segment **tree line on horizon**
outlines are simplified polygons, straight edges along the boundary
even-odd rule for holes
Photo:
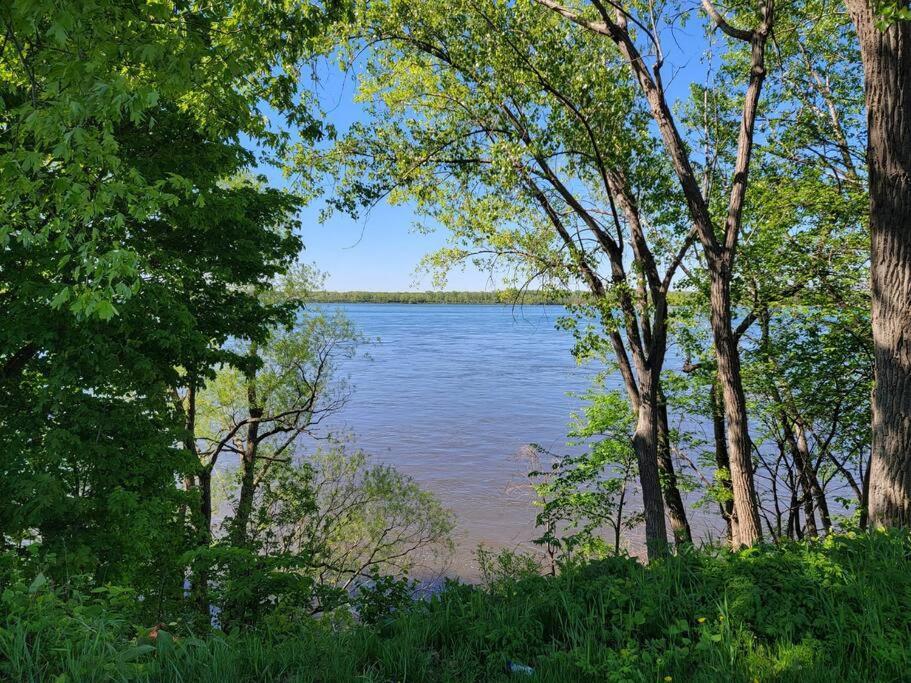
[[[311,303],[394,303],[417,304],[437,303],[468,304],[535,305],[541,304],[574,305],[582,303],[586,293],[578,292],[569,292],[563,293],[540,290],[523,291],[504,289],[505,290],[481,291],[433,290],[421,291],[331,291],[323,290],[312,292],[308,298]]]

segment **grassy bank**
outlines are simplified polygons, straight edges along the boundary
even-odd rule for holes
[[[509,680],[572,681],[834,681],[906,680],[911,666],[911,543],[906,535],[880,534],[832,537],[822,542],[752,550],[733,555],[720,551],[693,551],[644,567],[627,558],[612,558],[565,571],[558,577],[529,576],[503,569],[483,588],[453,584],[436,597],[384,616],[380,610],[370,624],[357,624],[347,613],[316,620],[291,613],[275,613],[258,630],[191,635],[177,622],[153,641],[141,636],[129,613],[136,603],[115,589],[83,595],[62,593],[45,584],[10,583],[3,593],[4,622],[0,634],[0,677],[13,680],[312,681],[486,681]],[[534,667],[534,674],[506,672],[509,660]]]

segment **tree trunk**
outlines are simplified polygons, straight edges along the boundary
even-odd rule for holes
[[[685,508],[679,488],[670,449],[670,434],[666,398],[659,386],[658,392],[657,459],[665,503],[676,547],[692,543],[692,535]]]
[[[263,408],[259,405],[255,382],[255,375],[248,379],[247,387],[248,401],[248,410],[251,419],[247,427],[246,441],[241,460],[241,483],[237,509],[231,528],[231,540],[234,545],[239,546],[246,545],[248,534],[248,526],[252,512],[255,489],[255,474],[256,458],[259,442],[259,433],[260,419],[263,415]]]
[[[715,456],[716,468],[727,473],[726,477],[723,481],[723,486],[728,494],[725,500],[719,502],[722,516],[726,521],[728,539],[732,548],[739,547],[739,530],[733,503],[733,496],[730,479],[730,465],[727,446],[724,411],[718,400],[718,383],[716,379],[712,385],[710,392],[710,407],[713,419],[713,431],[715,447]]]
[[[861,513],[859,523],[860,529],[866,531],[869,526],[870,475],[872,455],[868,460],[866,468],[864,472],[862,486],[862,497],[860,507]]]
[[[781,419],[785,434],[794,462],[796,480],[799,487],[798,500],[802,502],[804,507],[806,534],[811,537],[818,537],[818,529],[816,523],[813,491],[808,472],[810,468],[804,453],[799,447],[787,417],[782,413]]]
[[[212,533],[211,529],[213,513],[212,482],[212,474],[210,468],[204,467],[200,469],[197,477],[200,496],[200,503],[199,536],[201,545],[208,545],[212,538]]]
[[[732,332],[730,304],[730,280],[729,265],[723,256],[717,256],[710,261],[711,289],[711,323],[718,367],[718,379],[722,391],[727,427],[727,447],[730,466],[730,476],[734,507],[738,522],[738,535],[734,547],[751,546],[762,540],[757,496],[754,483],[746,403],[742,382],[739,352],[736,339]]]
[[[644,509],[647,557],[648,561],[667,554],[667,536],[657,458],[657,436],[658,414],[657,397],[650,378],[640,378],[640,402],[636,429],[633,439],[634,450],[636,454]]]
[[[884,30],[878,29],[872,1],[845,0],[857,30],[864,65],[868,131],[867,155],[870,199],[872,318],[875,359],[872,453],[869,489],[869,521],[874,527],[911,526],[911,21],[897,21]]]
[[[809,486],[808,494],[813,498],[815,509],[819,512],[821,525],[826,533],[830,532],[832,524],[827,500],[815,467],[806,437],[806,429],[799,419],[795,426],[797,451],[801,454],[801,459],[804,470],[804,476]]]

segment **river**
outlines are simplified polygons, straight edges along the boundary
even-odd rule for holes
[[[461,576],[475,576],[474,549],[481,543],[493,548],[525,547],[535,535],[533,497],[527,485],[530,465],[523,456],[534,442],[555,453],[566,452],[570,414],[584,404],[578,394],[588,389],[601,367],[577,364],[572,355],[573,336],[555,326],[565,311],[561,306],[531,306],[400,304],[348,304],[325,306],[344,311],[364,335],[375,340],[361,348],[357,357],[342,362],[340,369],[354,387],[349,403],[323,427],[338,434],[351,433],[356,444],[379,461],[392,464],[438,495],[457,517],[456,548],[450,571]],[[626,539],[631,553],[641,550],[641,535],[634,531]],[[713,525],[708,519],[701,526],[704,533]]]

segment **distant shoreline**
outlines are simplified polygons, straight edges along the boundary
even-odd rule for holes
[[[584,292],[557,293],[532,290],[521,292],[514,290],[488,291],[431,291],[418,292],[328,291],[315,291],[307,298],[310,303],[363,303],[386,304],[457,304],[488,305],[581,305],[590,300],[590,295]],[[678,303],[688,296],[689,292],[670,292],[671,303]]]
[[[577,305],[585,302],[587,295],[580,292],[571,292],[564,294],[536,291],[517,292],[513,290],[501,291],[434,291],[412,292],[334,291],[320,291],[312,293],[307,299],[313,303],[378,303],[401,304],[450,304],[505,305],[521,304],[530,305]]]

